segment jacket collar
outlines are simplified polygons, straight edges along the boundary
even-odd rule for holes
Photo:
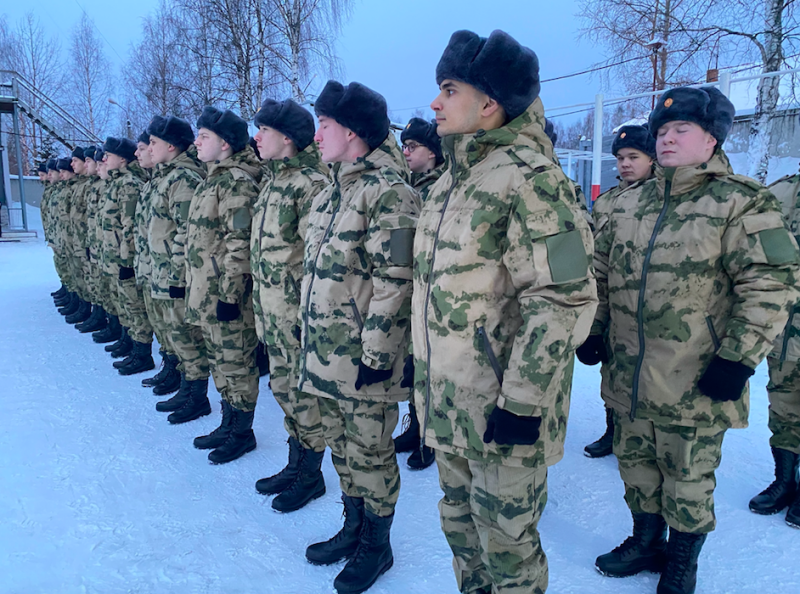
[[[666,168],[657,166],[656,173],[657,187],[660,195],[664,196],[666,181],[671,181],[671,195],[675,196],[685,194],[696,189],[709,180],[714,178],[734,174],[729,161],[723,150],[719,148],[708,162],[695,166],[674,167]]]

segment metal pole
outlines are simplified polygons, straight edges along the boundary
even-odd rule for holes
[[[574,179],[573,172],[573,166],[574,164],[573,153],[574,152],[570,151],[568,157],[568,164],[567,175],[570,179]]]
[[[602,155],[603,131],[603,94],[597,94],[595,98],[594,127],[594,132],[592,146],[593,157],[592,158],[592,176],[591,199],[593,203],[600,194]]]
[[[731,81],[731,76],[730,72],[723,72],[719,74],[719,86],[720,90],[726,97],[730,97]]]
[[[28,231],[27,215],[24,188],[24,172],[21,147],[20,138],[20,131],[17,98],[18,100],[18,90],[16,78],[12,79],[12,91],[14,99],[13,115],[12,115],[15,138],[15,146],[18,169],[18,175],[20,198],[23,226],[24,232]]]

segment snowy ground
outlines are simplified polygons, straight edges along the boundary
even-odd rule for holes
[[[259,447],[238,461],[222,466],[209,465],[204,452],[193,449],[191,440],[218,425],[219,413],[182,426],[172,426],[153,408],[157,398],[138,384],[143,376],[119,377],[103,349],[65,323],[53,307],[49,292],[58,287],[49,249],[40,243],[0,244],[0,398],[5,420],[0,437],[0,594],[146,593],[171,594],[328,593],[341,565],[320,568],[305,563],[305,546],[334,534],[342,523],[336,474],[328,458],[323,466],[329,493],[296,514],[278,515],[254,489],[254,481],[283,467],[287,447],[278,409],[264,381],[255,426]],[[540,527],[550,563],[550,593],[654,593],[657,580],[652,574],[625,579],[604,578],[593,569],[594,557],[613,548],[629,533],[630,521],[614,459],[590,460],[581,455],[583,446],[601,434],[603,418],[597,369],[577,366],[565,459],[550,471],[550,498]],[[718,530],[711,536],[702,555],[698,593],[800,592],[800,533],[786,526],[781,515],[761,518],[747,511],[747,500],[770,482],[772,472],[766,423],[765,366],[755,374],[751,428],[728,433],[717,493]],[[400,456],[402,486],[392,537],[396,565],[369,591],[373,593],[456,593],[448,548],[439,528],[437,505],[440,494],[435,466],[419,473],[407,470],[404,454]]]

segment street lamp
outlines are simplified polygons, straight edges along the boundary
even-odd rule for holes
[[[126,109],[113,99],[108,97],[108,103],[115,105],[121,109],[125,113],[126,119],[126,125],[127,135],[128,139],[133,139],[132,126],[130,118],[128,113]]]
[[[652,50],[653,54],[653,76],[652,91],[655,93],[657,85],[657,73],[658,57],[657,55],[659,50],[667,45],[667,42],[660,38],[655,38],[643,46]],[[651,109],[654,109],[656,96],[653,94],[651,104]]]

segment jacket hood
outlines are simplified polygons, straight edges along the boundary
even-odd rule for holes
[[[327,176],[331,175],[329,169],[321,160],[321,156],[317,144],[312,142],[304,149],[291,158],[287,158],[280,160],[271,160],[266,162],[266,167],[275,175],[281,171],[288,169],[299,169],[308,168],[315,169]]]
[[[219,162],[210,163],[208,166],[208,172],[207,177],[209,178],[216,174],[225,170],[237,168],[241,169],[254,178],[256,182],[260,182],[262,174],[262,163],[256,156],[254,151],[251,146],[247,145],[244,149]]]
[[[160,164],[155,170],[161,175],[165,175],[173,169],[179,167],[191,170],[197,173],[202,177],[205,177],[206,171],[202,162],[197,159],[196,150],[193,156],[188,150],[183,152],[177,157],[168,163]]]
[[[666,179],[671,181],[671,195],[679,195],[692,191],[710,179],[727,176],[734,174],[729,160],[724,151],[720,147],[709,161],[698,166],[668,167],[656,166],[655,175],[660,196],[664,194]]]
[[[360,173],[367,170],[389,168],[397,172],[406,183],[410,183],[411,173],[406,160],[394,135],[391,131],[380,146],[364,157],[359,159],[354,163],[337,163],[334,167],[334,175],[340,179]]]

